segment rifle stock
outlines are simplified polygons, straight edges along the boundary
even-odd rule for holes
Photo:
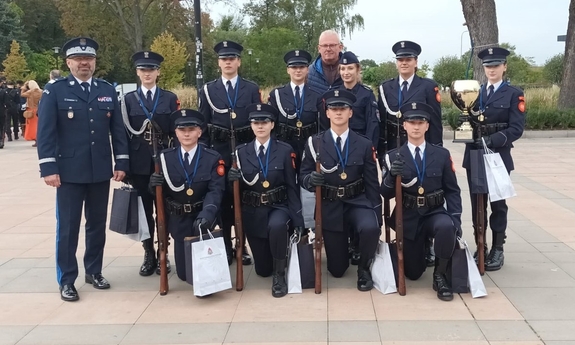
[[[485,274],[485,260],[484,253],[485,229],[484,220],[485,215],[484,202],[485,194],[477,194],[477,227],[476,231],[477,241],[478,267],[481,276]]]
[[[322,245],[323,234],[322,233],[322,223],[321,200],[321,186],[316,186],[315,191],[315,239],[314,243],[315,251],[315,293],[320,295],[322,288],[322,276],[321,267]],[[316,172],[321,173],[321,164],[319,152],[319,142],[316,152]]]
[[[396,215],[396,240],[398,260],[398,291],[399,295],[404,296],[406,295],[405,273],[404,266],[403,237],[403,209],[402,194],[401,175],[396,176],[395,195],[395,199],[396,205],[395,209]],[[399,119],[400,119],[401,114],[398,110],[397,119],[397,154],[398,158],[400,155],[399,151],[401,146],[400,127]]]
[[[165,222],[165,212],[162,185],[156,187],[156,212],[157,218],[159,259],[160,265],[160,284],[159,293],[163,296],[167,294],[169,290],[167,266],[167,257],[168,237]],[[155,173],[160,173],[161,171],[158,153],[158,138],[153,129],[152,130],[152,140],[154,164],[154,169]]]
[[[242,256],[242,252],[244,245],[244,240],[241,209],[240,186],[239,180],[235,180],[233,184],[234,223],[234,227],[236,239],[235,245],[236,265],[236,291],[242,291],[244,286]],[[235,134],[232,117],[230,111],[230,124],[231,134],[230,139],[231,147],[232,167],[237,169],[236,142]]]

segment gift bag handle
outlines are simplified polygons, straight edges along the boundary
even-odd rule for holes
[[[486,143],[484,138],[483,137],[481,138],[483,145],[484,153],[487,154],[492,154],[495,152],[493,151],[487,147]]]
[[[200,241],[203,241],[202,229],[201,225],[198,226],[199,232],[199,237]],[[206,229],[207,232],[210,238],[210,239],[214,239],[214,237],[209,229]]]

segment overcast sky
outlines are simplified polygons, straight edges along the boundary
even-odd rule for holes
[[[401,40],[411,40],[419,43],[423,49],[419,59],[420,63],[428,63],[432,65],[441,57],[447,55],[459,55],[461,50],[464,52],[470,48],[469,36],[463,24],[464,20],[460,0],[359,0],[351,12],[362,14],[366,25],[363,30],[343,38],[344,45],[363,59],[372,59],[379,63],[394,58],[391,48],[394,43]],[[507,42],[516,46],[516,51],[523,56],[533,58],[536,64],[543,65],[548,58],[564,51],[564,42],[557,42],[557,35],[565,34],[567,29],[569,0],[496,0],[500,43]],[[216,22],[225,14],[234,13],[247,0],[236,0],[236,9],[219,4],[213,4],[201,10],[208,10]],[[314,56],[318,52],[312,52]]]

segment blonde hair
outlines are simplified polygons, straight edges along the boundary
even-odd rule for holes
[[[28,87],[30,90],[39,89],[40,89],[40,88],[36,81],[32,80],[28,80],[30,81],[27,81]]]

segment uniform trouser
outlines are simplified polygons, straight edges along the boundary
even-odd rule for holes
[[[290,220],[289,216],[285,211],[277,209],[272,209],[268,215],[267,234],[266,238],[257,237],[247,229],[246,236],[250,246],[253,256],[256,274],[263,277],[267,277],[271,275],[273,270],[273,259],[281,260],[286,259],[287,253],[289,224]]]
[[[19,131],[19,115],[17,111],[15,110],[6,110],[6,129],[5,127],[6,134],[10,135],[11,134],[10,129],[11,124],[13,126],[13,130],[14,136],[17,136]]]
[[[329,272],[335,277],[342,277],[349,266],[348,245],[348,232],[346,228],[352,228],[354,232],[354,237],[359,238],[359,250],[363,260],[372,260],[376,251],[381,230],[376,217],[375,211],[371,209],[363,208],[353,205],[345,204],[343,217],[344,221],[344,231],[332,231],[324,228],[323,235],[327,260],[327,267]]]
[[[221,224],[223,233],[224,243],[226,247],[226,251],[230,254],[232,249],[231,234],[231,228],[235,223],[235,216],[233,206],[233,193],[231,187],[224,192],[222,199],[220,215],[221,219]]]
[[[184,238],[187,237],[199,235],[198,231],[192,226],[197,216],[197,212],[196,214],[182,215],[181,216],[175,215],[170,215],[168,221],[168,229],[174,241],[174,256],[176,264],[176,271],[178,278],[184,281],[186,280],[185,252],[184,245]]]
[[[443,259],[451,259],[455,247],[457,230],[451,217],[444,213],[439,213],[423,218],[420,222],[420,230],[413,241],[404,237],[404,265],[405,275],[408,279],[415,280],[419,279],[427,267],[425,258],[426,250],[426,243],[428,238],[434,238],[434,248],[436,258]]]
[[[6,125],[7,119],[6,121],[7,115],[6,117],[6,112],[4,109],[0,109],[0,142],[4,136],[5,132],[9,130],[8,129]]]
[[[155,229],[154,210],[155,196],[150,193],[148,184],[149,186],[150,175],[131,175],[132,183],[133,187],[137,190],[138,196],[140,196],[142,201],[150,233],[150,239],[154,240]]]
[[[83,184],[69,183],[63,182],[57,190],[56,196],[57,200],[56,211],[57,224],[56,235],[56,261],[57,279],[60,286],[74,283],[78,275],[78,267],[76,256],[83,205],[86,220],[85,231],[85,242],[84,265],[86,274],[97,274],[102,272],[103,253],[106,235],[106,223],[110,181],[103,182]]]
[[[506,200],[499,200],[501,201],[490,202],[491,214],[489,217],[489,223],[491,228],[494,233],[505,233],[507,226],[507,219],[508,207],[506,204]],[[477,223],[477,211],[478,201],[477,194],[471,194],[470,192],[472,211],[472,220],[474,228]],[[484,223],[486,229],[488,224],[487,219],[487,213],[486,209],[487,205],[488,195],[486,194],[483,198],[484,216],[485,214]],[[471,189],[471,176],[470,171],[471,170],[467,169],[467,179],[470,191]]]

